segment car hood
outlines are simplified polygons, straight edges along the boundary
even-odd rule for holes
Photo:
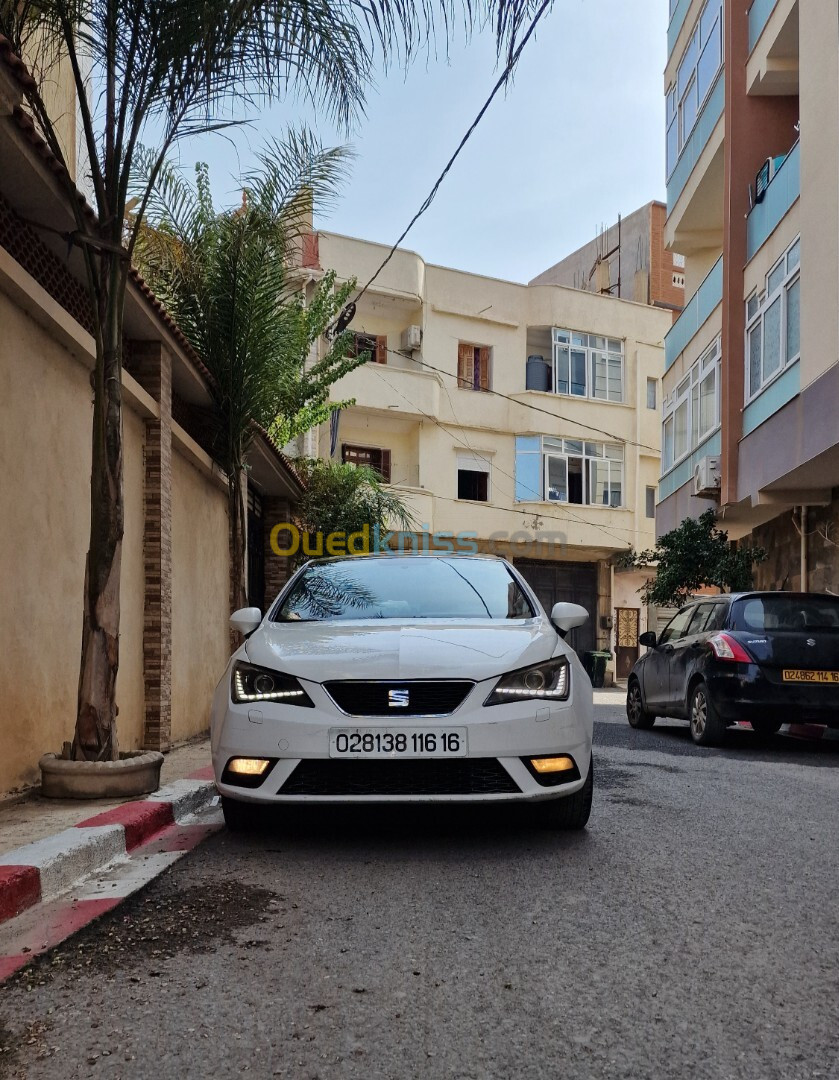
[[[467,626],[460,622],[420,620],[408,623],[375,621],[352,623],[266,623],[245,644],[250,662],[320,683],[328,680],[462,678],[478,681],[533,664],[544,662],[557,652],[558,639],[555,631],[538,619],[519,624],[473,621]]]

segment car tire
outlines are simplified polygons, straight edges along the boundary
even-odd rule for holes
[[[752,720],[751,725],[756,735],[763,737],[768,737],[778,733],[784,722],[761,718],[763,719]]]
[[[239,833],[251,831],[256,825],[258,813],[258,809],[251,804],[232,799],[222,795],[221,800],[223,814],[226,826],[229,831]]]
[[[636,729],[651,729],[655,723],[656,717],[645,709],[639,682],[634,678],[629,684],[627,692],[626,708],[627,718],[630,726]]]
[[[551,828],[565,830],[581,830],[585,828],[590,817],[593,795],[594,767],[592,758],[589,765],[588,773],[584,786],[572,795],[541,804],[542,822]]]
[[[708,747],[720,745],[724,738],[726,729],[726,724],[720,717],[710,697],[707,686],[704,682],[699,682],[694,687],[690,696],[688,715],[692,740],[697,746]]]

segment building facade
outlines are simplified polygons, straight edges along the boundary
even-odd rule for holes
[[[684,306],[685,287],[684,260],[682,256],[667,250],[664,243],[666,208],[664,203],[653,201],[602,230],[596,238],[575,251],[532,280],[531,285],[553,284],[602,293],[670,310],[677,316]]]
[[[685,517],[715,506],[731,538],[768,548],[770,557],[756,572],[761,587],[839,590],[839,426],[839,320],[836,303],[839,292],[839,15],[836,5],[798,0],[753,0],[750,6],[723,0],[671,0],[665,80],[668,214],[665,235],[667,247],[685,257],[686,308],[666,337],[662,429],[662,467],[657,514],[657,532],[667,532]]]
[[[399,249],[362,298],[352,324],[358,346],[372,358],[334,386],[334,401],[354,399],[355,405],[339,414],[337,430],[326,424],[319,435],[319,454],[374,466],[406,498],[419,530],[411,546],[438,545],[435,535],[465,550],[491,551],[514,560],[548,607],[560,599],[580,602],[592,612],[589,624],[575,635],[578,649],[614,649],[617,622],[623,626],[621,664],[626,664],[647,621],[637,592],[646,575],[615,572],[615,560],[624,551],[649,547],[653,541],[655,488],[659,467],[658,410],[663,336],[673,320],[667,311],[568,288],[517,284],[426,264],[417,254]],[[333,268],[340,279],[369,280],[388,252],[384,246],[321,232],[309,248],[311,273]]]

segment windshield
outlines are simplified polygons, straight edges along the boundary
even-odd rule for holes
[[[484,559],[384,556],[380,558],[318,563],[306,569],[274,616],[274,621],[330,621],[376,619],[531,619],[534,613],[526,596],[503,562]]]
[[[788,631],[839,630],[839,598],[785,594],[777,594],[764,596],[746,597],[732,604],[731,615],[733,629],[747,632]]]

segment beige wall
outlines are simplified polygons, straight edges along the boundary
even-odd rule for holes
[[[172,741],[181,741],[207,729],[212,691],[223,671],[229,655],[227,621],[229,613],[228,588],[227,494],[172,448]]]

